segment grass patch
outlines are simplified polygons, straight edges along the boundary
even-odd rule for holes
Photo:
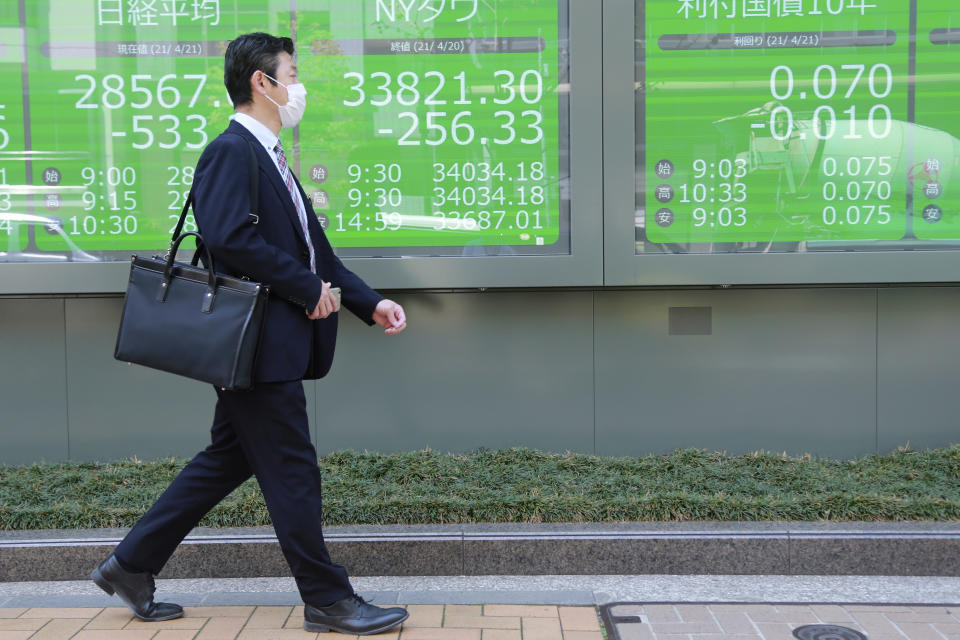
[[[733,456],[702,450],[680,450],[668,455],[640,457],[605,457],[577,454],[548,454],[529,449],[481,450],[465,455],[445,455],[429,450],[397,454],[335,452],[319,460],[324,479],[324,509],[326,524],[395,524],[501,522],[717,521],[863,521],[960,521],[960,444],[945,448],[917,452],[906,448],[887,455],[840,461],[762,453]],[[124,527],[134,525],[180,470],[187,460],[142,461],[134,459],[110,463],[71,463],[0,467],[0,530]],[[271,524],[257,484],[251,480],[244,484],[205,517],[202,526],[254,526]]]

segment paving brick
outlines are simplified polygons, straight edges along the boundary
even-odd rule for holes
[[[856,622],[872,640],[883,638],[901,638],[903,637],[898,628],[892,624],[882,612],[874,611],[853,611],[848,609],[853,616]]]
[[[102,608],[30,608],[19,617],[24,618],[40,618],[53,619],[80,618],[89,620],[97,616],[102,610]]]
[[[683,622],[713,622],[714,620],[712,613],[706,605],[676,605],[675,609]]]
[[[911,640],[943,640],[943,637],[935,630],[931,624],[917,623],[909,623],[897,623],[897,625],[904,634]]]
[[[564,632],[571,631],[600,631],[600,624],[596,609],[592,607],[559,607],[559,613],[561,622],[561,626]]]
[[[164,630],[160,630],[151,640],[193,640],[198,632],[195,630],[190,629],[180,630],[166,629]]]
[[[563,640],[603,640],[603,636],[599,630],[595,631],[573,630],[571,631],[563,631]]]
[[[881,613],[904,612],[911,612],[914,610],[910,606],[904,605],[881,605],[859,604],[848,604],[843,607],[849,612],[877,612]]]
[[[515,616],[537,618],[559,618],[558,606],[522,605],[485,605],[482,612],[486,616]]]
[[[244,629],[236,638],[236,640],[316,640],[318,633],[308,633],[303,630],[286,629],[274,628],[276,629],[260,628],[253,629]],[[348,637],[340,635],[338,639]]]
[[[557,640],[563,637],[559,619],[530,617],[524,617],[522,620],[522,635],[524,640]]]
[[[283,628],[288,629],[302,629],[304,621],[304,606],[295,606],[284,623]]]
[[[400,640],[481,640],[481,629],[450,629],[442,628],[438,629],[430,628],[414,628],[409,630],[403,630],[400,635]]]
[[[645,614],[645,607],[642,605],[620,605],[611,608],[609,611],[612,616],[640,616]]]
[[[909,613],[905,612],[893,612],[885,614],[888,620],[898,624],[903,623],[929,623],[950,624],[958,622],[954,617],[941,608],[930,608],[928,611],[921,610]]]
[[[74,637],[83,637],[78,633],[82,628],[85,621],[81,619],[61,619],[50,621],[30,637],[39,640],[67,640]],[[114,637],[112,634],[119,634],[125,632],[117,630],[89,631],[86,637],[89,640],[96,638],[102,638],[109,640]],[[147,637],[148,638],[154,634],[150,633]]]
[[[645,612],[644,616],[647,621],[651,623],[660,622],[683,622],[673,605],[645,605]]]
[[[700,634],[721,633],[722,631],[716,623],[712,621],[708,623],[702,622],[673,622],[651,623],[652,630],[657,636],[671,634],[687,634],[696,633]]]
[[[71,636],[62,636],[73,640],[150,640],[156,632],[147,630],[83,630]],[[33,636],[34,639],[40,636]]]
[[[234,640],[243,628],[246,621],[245,617],[218,617],[211,618],[197,635],[195,640]]]
[[[105,630],[112,629],[122,629],[128,625],[134,617],[128,608],[107,608],[103,610],[86,624],[83,629],[90,630],[101,629]]]
[[[477,628],[482,629],[486,628],[497,629],[521,629],[521,618],[514,616],[457,616],[445,615],[443,622],[443,628]]]
[[[280,629],[286,621],[293,609],[291,606],[258,606],[251,615],[246,624],[244,629]]]
[[[207,618],[220,617],[241,617],[246,618],[250,616],[256,608],[253,606],[201,606],[197,607],[184,607],[186,617],[203,617]]]
[[[847,611],[845,607],[837,605],[810,605],[810,609],[814,615],[818,617],[821,623],[841,625],[848,624],[853,622],[853,618]]]
[[[799,625],[819,623],[819,618],[806,606],[778,606],[772,611],[762,611],[748,612],[749,617],[756,623],[772,623],[776,622],[793,623]]]
[[[12,619],[0,619],[0,630],[20,631],[25,630],[34,631],[40,628],[49,621],[49,619],[35,618],[16,618]]]
[[[482,640],[522,640],[522,636],[520,630],[500,629],[483,629],[481,636]]]
[[[664,634],[660,635],[655,636],[657,640],[689,640],[689,634]]]
[[[960,623],[940,624],[935,623],[934,626],[939,632],[949,640],[960,640]]]
[[[741,611],[752,617],[755,615],[774,615],[779,613],[774,605],[760,604],[748,604],[746,605],[728,605],[729,608]]]
[[[772,622],[774,623],[755,623],[759,634],[766,640],[793,640],[792,627],[786,623]]]
[[[409,617],[403,624],[403,629],[418,627],[438,628],[442,626],[444,617],[444,605],[410,605],[406,607],[410,615]],[[477,611],[468,615],[480,615],[480,607],[475,608],[470,611]]]
[[[761,636],[754,634],[690,634],[690,640],[761,640]]]
[[[200,630],[206,623],[208,618],[193,618],[183,617],[165,621],[147,622],[134,617],[124,628],[134,630],[142,630],[149,629],[155,631],[165,629],[189,629]]]
[[[715,618],[724,633],[731,634],[737,634],[756,635],[757,631],[747,615],[744,613],[726,610],[714,613]]]
[[[0,640],[27,640],[34,631],[26,630],[20,631],[4,630],[0,630]]]
[[[654,640],[654,635],[649,625],[643,624],[625,623],[617,625],[617,632],[621,640]]]
[[[445,615],[461,615],[465,616],[476,615],[483,615],[483,605],[446,605],[444,609]]]
[[[19,617],[23,613],[28,610],[25,608],[0,608],[0,618],[14,618]]]

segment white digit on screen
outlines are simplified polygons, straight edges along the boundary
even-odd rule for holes
[[[423,75],[427,78],[437,78],[439,81],[435,90],[427,96],[424,102],[425,105],[433,106],[446,104],[446,100],[437,100],[436,97],[441,91],[445,84],[445,78],[442,73],[435,71],[428,71]]]
[[[513,85],[515,78],[514,74],[508,70],[499,70],[494,72],[494,77],[496,78],[502,76],[506,77],[506,81],[499,85],[499,88],[506,89],[508,97],[504,99],[494,97],[494,103],[499,104],[508,104],[514,100],[515,92]]]
[[[427,130],[435,130],[439,132],[439,138],[432,140],[428,138],[425,139],[425,143],[432,146],[437,146],[441,144],[446,140],[447,134],[446,130],[443,125],[434,121],[434,118],[446,117],[446,112],[428,112],[426,115],[426,126]]]
[[[512,112],[503,110],[505,111],[498,111],[494,113],[494,118],[506,117],[506,122],[501,124],[501,128],[509,133],[508,137],[504,139],[494,138],[491,142],[502,145],[509,144],[515,139],[516,133],[513,127],[515,117]]]
[[[407,118],[411,119],[411,125],[407,132],[398,140],[398,145],[405,146],[417,146],[420,144],[419,140],[410,140],[409,138],[417,132],[419,125],[419,118],[417,114],[413,112],[403,112],[397,115],[399,119]]]
[[[856,75],[850,85],[845,95],[845,98],[850,98],[853,94],[865,70],[865,65],[861,64],[846,64],[841,66],[841,70],[852,70],[856,71]]]
[[[524,144],[534,144],[542,140],[544,135],[541,126],[543,118],[542,114],[538,111],[534,110],[526,110],[521,113],[521,117],[533,116],[534,120],[533,124],[528,124],[528,128],[536,131],[536,135],[532,138],[520,138],[520,142]]]
[[[121,76],[114,74],[110,74],[103,78],[102,83],[104,90],[102,98],[103,105],[107,108],[113,109],[122,107],[125,103],[125,96],[123,93],[124,81]],[[109,96],[118,96],[111,100]]]
[[[151,91],[144,87],[138,86],[138,80],[152,80],[152,75],[136,74],[131,77],[131,91],[134,93],[142,93],[144,96],[144,101],[141,103],[131,102],[131,108],[140,109],[146,108],[152,104],[153,99],[153,95]]]
[[[462,119],[471,116],[471,111],[464,111],[459,113],[453,118],[451,126],[451,136],[455,143],[459,145],[468,145],[474,139],[475,131],[473,127],[467,122],[463,122]],[[460,136],[457,132],[461,132]]]
[[[351,90],[355,91],[359,94],[359,98],[354,101],[343,100],[343,104],[346,106],[352,107],[361,105],[365,99],[365,93],[362,88],[364,81],[364,77],[362,74],[354,72],[349,72],[344,74],[344,79],[353,78],[357,80],[356,84],[350,87]]]
[[[152,145],[154,138],[152,131],[149,128],[140,126],[140,122],[145,121],[151,121],[154,117],[150,115],[144,115],[140,116],[133,116],[133,133],[141,133],[145,134],[145,141],[142,145],[135,142],[130,145],[136,149],[144,149],[148,148]]]
[[[198,84],[188,106],[190,107],[194,107],[199,97],[201,92],[205,85],[207,79],[206,75],[198,74],[190,74],[184,75],[184,79],[191,80],[197,80]]]
[[[76,76],[75,77],[75,81],[85,81],[89,83],[89,86],[85,94],[75,103],[75,107],[79,109],[95,109],[99,106],[95,103],[87,102],[94,92],[96,88],[96,82],[92,75],[81,74]]]
[[[196,143],[186,143],[186,149],[201,149],[207,144],[208,138],[205,128],[207,123],[205,117],[201,115],[193,114],[187,116],[186,120],[190,123],[191,119],[200,123],[191,131],[200,134],[200,140]],[[192,180],[192,168],[191,170],[191,182]]]
[[[175,149],[180,143],[181,137],[177,129],[178,129],[180,122],[178,117],[169,114],[158,117],[160,122],[167,121],[174,123],[164,131],[173,135],[173,142],[167,144],[163,143],[158,143],[158,147],[165,149]]]
[[[176,80],[176,74],[167,74],[160,79],[157,88],[157,98],[160,105],[168,109],[174,108],[179,104],[181,97],[179,90],[175,86],[165,85],[165,81]],[[164,94],[170,94],[170,100],[164,100]]]
[[[390,75],[384,72],[375,72],[370,75],[371,79],[379,77],[383,79],[383,83],[377,88],[384,92],[384,98],[379,101],[371,100],[370,104],[376,106],[386,106],[391,100],[393,95],[390,87],[391,79]]]

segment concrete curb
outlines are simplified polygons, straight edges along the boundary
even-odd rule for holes
[[[960,576],[960,523],[643,523],[514,525],[508,524],[328,527],[323,533],[332,557],[356,576],[607,575],[825,575]],[[125,534],[124,529],[0,532],[0,581],[84,580]],[[161,574],[162,578],[233,578],[287,576],[289,571],[271,528],[227,529],[198,529],[185,539]]]

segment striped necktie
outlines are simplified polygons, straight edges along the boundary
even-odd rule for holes
[[[310,267],[312,272],[316,273],[316,264],[315,251],[310,237],[308,225],[307,214],[298,189],[297,189],[291,172],[288,166],[280,141],[278,140],[274,148],[274,152],[276,153],[281,174],[288,189],[298,214],[304,236],[308,247],[310,260]]]

